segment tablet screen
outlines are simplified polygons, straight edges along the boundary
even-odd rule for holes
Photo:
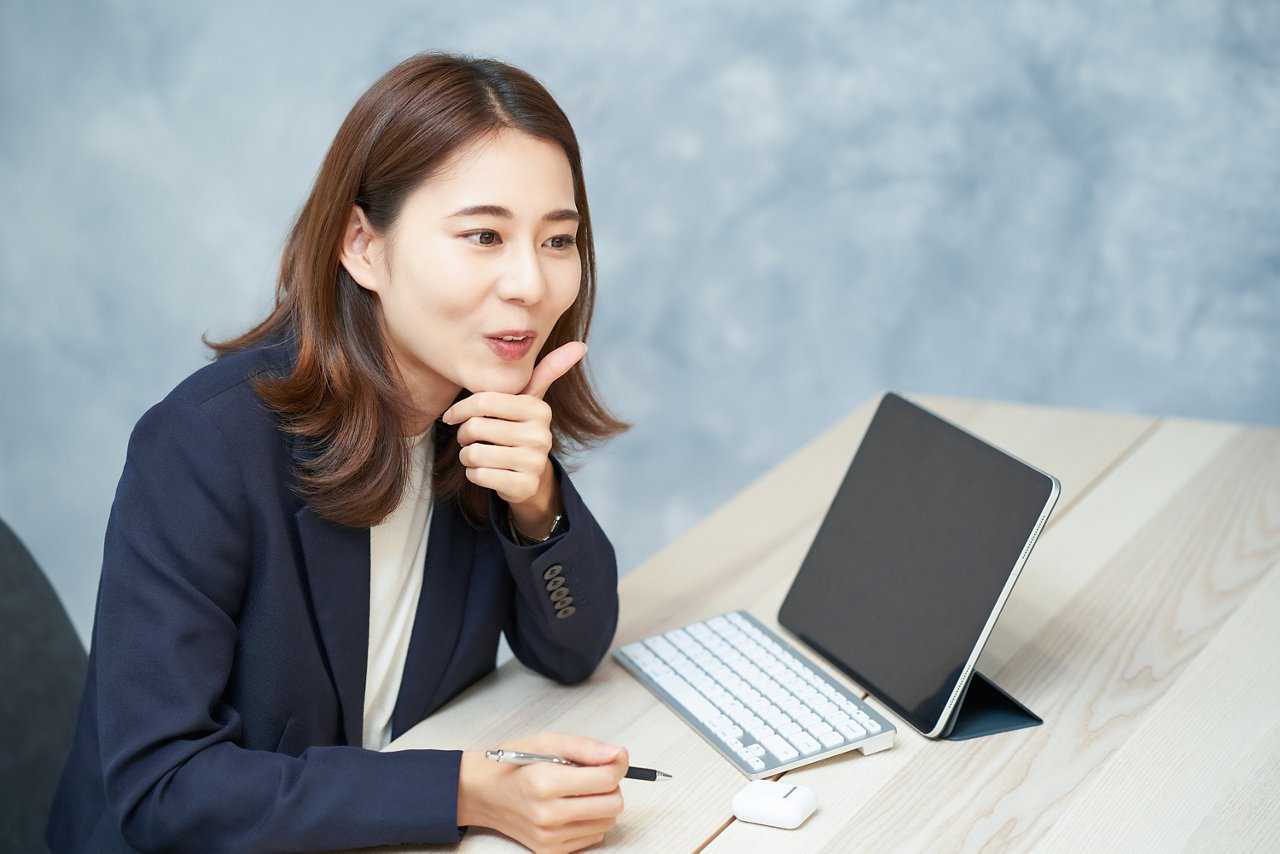
[[[896,395],[885,395],[780,610],[778,621],[923,733],[933,735],[943,731],[952,692],[984,640],[1033,541],[1059,494],[1056,480]]]

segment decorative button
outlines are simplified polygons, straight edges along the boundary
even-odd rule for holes
[[[562,609],[572,604],[574,600],[572,596],[567,596],[558,601],[553,601],[553,608]]]
[[[561,587],[565,584],[565,578],[562,576],[556,576],[549,580],[546,585],[546,588],[549,592],[554,591]]]
[[[558,619],[565,619],[571,616],[576,610],[573,606],[569,606],[557,611],[556,615]]]
[[[554,602],[558,602],[566,597],[569,597],[570,591],[566,586],[551,592],[550,599]]]
[[[559,564],[553,564],[544,572],[543,576],[544,580],[550,580],[561,574],[563,567]]]

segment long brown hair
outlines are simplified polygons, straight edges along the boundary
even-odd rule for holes
[[[409,457],[404,435],[414,413],[385,340],[375,295],[357,285],[339,261],[340,244],[354,204],[360,207],[375,230],[385,234],[395,222],[406,196],[468,142],[508,127],[561,145],[571,165],[576,206],[581,216],[577,237],[582,259],[582,280],[577,300],[556,323],[538,357],[571,340],[586,340],[594,305],[595,254],[578,141],[566,116],[543,86],[525,72],[500,62],[433,53],[414,56],[391,69],[357,101],[338,131],[324,159],[313,188],[290,233],[283,252],[274,308],[267,318],[238,339],[208,343],[218,354],[284,336],[297,351],[291,371],[281,376],[260,375],[255,382],[256,393],[307,450],[296,474],[295,490],[318,515],[342,525],[370,528],[396,508],[408,477]],[[559,379],[544,396],[554,413],[554,450],[590,445],[627,428],[599,402],[581,366]],[[459,459],[456,429],[436,421],[433,489],[436,500],[458,499],[473,521],[488,519],[488,492],[467,480]]]

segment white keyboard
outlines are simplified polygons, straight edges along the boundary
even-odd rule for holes
[[[750,779],[758,779],[853,749],[869,754],[893,746],[896,729],[893,724],[811,663],[807,656],[770,631],[743,610],[697,622],[617,649],[613,656]]]

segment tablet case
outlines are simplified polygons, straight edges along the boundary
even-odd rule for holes
[[[953,715],[950,731],[941,737],[948,740],[959,741],[1040,725],[1044,721],[980,673],[975,670]]]
[[[958,741],[1039,725],[1044,721],[974,668],[965,684],[945,726],[938,732],[936,737]],[[788,602],[784,602],[778,621],[836,666],[858,681],[860,675],[842,662],[839,656],[826,649],[798,625],[791,625],[784,617]],[[1025,547],[1023,554],[1015,570],[1021,566],[1035,541],[1043,524],[1056,501],[1058,486],[1056,478],[1040,472],[1053,483],[1053,493]],[[936,418],[937,416],[892,393],[887,393],[880,406],[891,404],[896,407],[905,407]]]

